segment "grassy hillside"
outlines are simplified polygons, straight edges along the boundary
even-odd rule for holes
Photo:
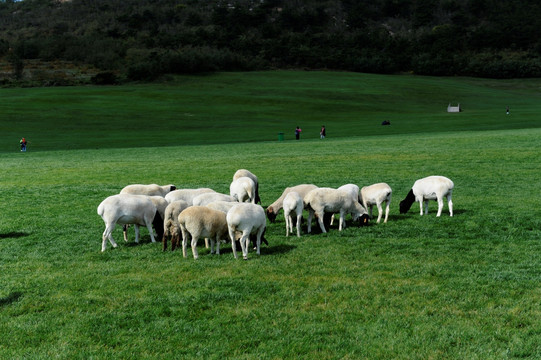
[[[0,89],[3,100],[0,104],[0,152],[16,151],[20,137],[24,136],[30,141],[29,148],[33,151],[60,149],[146,147],[209,143],[233,143],[277,140],[279,132],[284,132],[287,140],[293,139],[293,131],[298,124],[303,130],[302,139],[317,138],[322,124],[326,125],[329,138],[471,130],[487,130],[541,127],[539,80],[482,80],[476,79],[370,75],[353,73],[279,71],[275,72],[225,73],[203,76],[177,77],[166,83],[107,87],[83,87],[12,89]],[[446,109],[449,102],[460,103],[465,111],[459,114],[447,114]],[[383,120],[390,120],[392,124],[389,128],[380,125]],[[511,116],[505,116],[506,105],[511,107]]]
[[[103,97],[103,88],[52,89],[70,94],[87,94],[78,105],[73,96],[69,106],[90,112],[92,102],[102,114],[129,112],[134,116],[144,94],[156,104],[183,89],[183,100],[194,114],[215,114],[240,129],[247,123],[251,130],[242,133],[252,142],[219,144],[245,138],[224,139],[231,129],[190,128],[191,141],[201,143],[207,138],[216,144],[144,146],[142,129],[124,131],[123,125],[111,124],[108,136],[81,121],[63,125],[61,112],[43,114],[34,138],[40,139],[25,154],[7,148],[2,137],[3,154],[0,163],[0,265],[0,333],[0,358],[115,359],[135,358],[156,359],[505,359],[541,358],[541,326],[538,320],[541,273],[541,215],[538,185],[541,132],[534,120],[536,81],[521,83],[401,77],[385,87],[386,77],[368,77],[373,80],[363,91],[372,95],[374,109],[387,110],[390,93],[413,98],[405,89],[413,80],[434,84],[456,84],[462,94],[479,94],[476,110],[469,110],[468,101],[459,99],[467,111],[453,115],[442,112],[449,101],[438,107],[442,124],[437,125],[420,111],[437,107],[420,97],[414,106],[405,106],[403,118],[411,125],[402,126],[398,110],[370,111],[374,126],[366,118],[358,123],[375,132],[347,137],[345,115],[326,141],[316,138],[321,119],[304,128],[303,141],[276,141],[273,129],[272,141],[257,141],[272,124],[249,124],[239,105],[220,107],[209,102],[208,110],[187,91],[209,86],[205,77],[198,86],[192,77],[183,79],[185,86],[164,85],[162,89],[145,87],[110,88],[117,101]],[[123,242],[120,227],[113,232],[120,247],[100,253],[103,222],[95,210],[102,200],[130,183],[173,183],[182,188],[207,186],[226,193],[234,171],[245,167],[258,175],[264,207],[276,199],[285,187],[303,183],[335,187],[351,182],[361,186],[385,180],[394,189],[389,222],[357,229],[350,220],[342,233],[335,226],[326,234],[317,233],[285,238],[283,212],[267,230],[268,246],[263,246],[261,257],[249,252],[250,261],[235,260],[227,243],[219,257],[200,246],[198,262],[180,252],[162,252],[160,244],[152,244],[145,229],[141,243]],[[405,216],[398,213],[398,205],[417,178],[434,174],[449,176],[455,183],[454,216],[449,218],[446,205],[442,217],[435,218],[435,202],[430,205],[428,216],[420,217],[417,204]],[[333,104],[328,96],[339,91],[325,91],[321,80],[332,74],[318,73],[312,81],[306,73],[290,78],[290,89],[280,92],[293,112],[292,98],[303,99],[302,104]],[[234,85],[225,85],[234,73],[215,76],[227,90],[221,96],[247,105],[264,96],[254,81],[247,85],[243,74],[236,74]],[[286,112],[274,103],[278,91],[268,92],[263,108]],[[155,106],[160,117],[174,119],[179,109]],[[53,107],[54,96],[42,97],[49,89],[32,89],[42,103]],[[267,89],[283,89],[282,79],[296,73],[272,73],[282,80],[267,84]],[[18,99],[39,116],[39,106],[20,93]],[[378,125],[384,114],[395,114],[390,128]],[[512,114],[504,116],[506,102],[493,106],[508,93]],[[360,96],[362,88],[342,92],[342,98]],[[177,129],[150,134],[172,138]],[[335,74],[344,78],[342,89],[351,89],[347,74]],[[337,114],[355,102],[344,100],[344,106],[333,107]],[[529,125],[514,119],[527,117],[532,128],[506,129]],[[59,135],[79,141],[64,146]],[[479,132],[482,121],[491,129]],[[219,99],[219,91],[204,90]],[[379,131],[399,132],[403,133],[377,135]],[[479,115],[465,122],[471,111]],[[435,91],[425,96],[445,97]],[[307,94],[326,93],[317,99]]]

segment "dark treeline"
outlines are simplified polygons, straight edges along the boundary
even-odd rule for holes
[[[65,60],[81,64],[91,64],[102,71],[103,81],[107,82],[111,76],[133,80],[150,80],[167,73],[190,73],[216,71],[288,68],[329,69],[379,73],[411,72],[428,75],[461,75],[500,78],[541,76],[541,5],[535,0],[325,0],[133,0],[73,0],[69,1],[47,0],[0,1],[0,56],[11,63],[15,75],[23,69],[26,60],[37,59],[42,61]]]

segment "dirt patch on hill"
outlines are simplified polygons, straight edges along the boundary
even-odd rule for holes
[[[24,67],[22,75],[19,79],[15,78],[12,66],[4,59],[0,59],[0,86],[61,86],[82,85],[91,83],[91,78],[100,72],[100,70],[88,65],[81,65],[66,61],[50,61],[46,62],[38,60],[24,60]]]

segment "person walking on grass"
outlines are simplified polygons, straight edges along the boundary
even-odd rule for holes
[[[26,152],[26,150],[27,142],[25,138],[24,137],[20,140],[20,144],[21,152]]]
[[[302,131],[302,130],[298,125],[295,130],[295,134],[296,140],[299,140],[300,138],[300,134]]]
[[[326,134],[326,130],[324,125],[323,125],[320,132],[320,137],[321,139],[325,139]]]

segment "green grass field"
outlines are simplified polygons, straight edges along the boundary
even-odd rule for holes
[[[269,72],[183,77],[164,84],[82,88],[2,89],[0,160],[0,358],[11,359],[396,359],[541,359],[541,217],[539,187],[541,136],[539,90],[541,80],[511,81],[430,78],[318,72]],[[305,183],[336,187],[350,182],[363,186],[384,180],[394,189],[389,222],[358,229],[350,224],[340,233],[335,225],[328,233],[286,238],[283,212],[267,230],[268,243],[259,257],[250,251],[250,261],[235,260],[227,244],[219,257],[200,246],[200,260],[184,259],[179,251],[164,253],[143,228],[141,244],[123,243],[119,226],[113,233],[120,247],[100,252],[104,223],[95,211],[101,201],[130,183],[173,183],[182,188],[209,187],[227,194],[233,173],[240,168],[248,168],[259,177],[263,206],[272,203],[287,186]],[[397,207],[417,178],[435,174],[448,176],[455,182],[453,218],[449,218],[446,205],[441,218],[435,218],[436,203],[431,203],[428,216],[420,217],[417,203],[403,216]],[[444,113],[448,102],[460,102],[465,111],[459,114]],[[20,154],[17,140],[24,135],[30,140],[29,152]],[[294,141],[291,134],[297,123],[304,129],[301,141]],[[318,140],[320,125],[326,124],[329,138]],[[277,141],[277,132],[286,131],[286,141]],[[378,125],[384,118],[392,120],[389,128]],[[512,115],[504,115],[508,104]]]

